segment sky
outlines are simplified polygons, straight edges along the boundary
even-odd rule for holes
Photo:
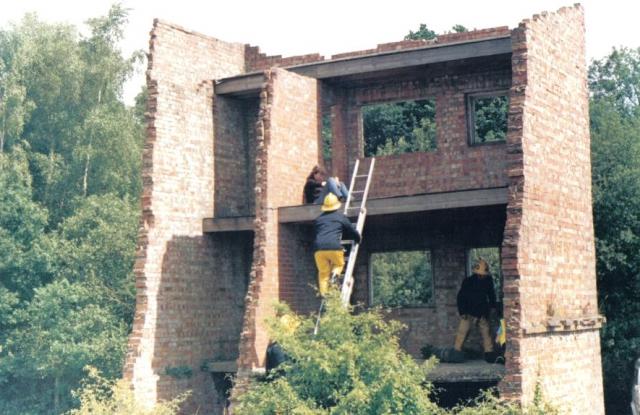
[[[260,46],[261,51],[270,55],[288,56],[312,53],[319,53],[327,58],[332,54],[375,47],[377,44],[400,40],[411,30],[417,30],[422,22],[439,34],[448,31],[457,23],[471,29],[479,29],[501,26],[515,27],[523,20],[543,11],[554,11],[565,6],[571,6],[576,0],[384,0],[326,0],[320,1],[290,0],[211,0],[207,1],[187,0],[121,0],[122,4],[130,9],[129,21],[121,47],[124,53],[128,54],[137,49],[148,50],[149,33],[155,17],[222,40]],[[640,11],[640,0],[582,0],[586,18],[587,56],[588,60],[603,58],[615,46],[640,47],[640,35],[637,28]],[[18,23],[26,12],[35,12],[43,21],[71,23],[82,29],[85,19],[106,14],[113,0],[0,0],[0,28],[8,29],[11,23]],[[143,67],[125,87],[125,102],[130,103],[144,81]]]

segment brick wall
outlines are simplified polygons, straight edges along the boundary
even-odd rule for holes
[[[506,163],[506,143],[468,146],[465,102],[466,94],[483,91],[507,90],[511,84],[511,70],[507,67],[509,60],[478,65],[481,69],[475,69],[473,65],[454,68],[442,66],[431,69],[430,73],[417,81],[390,81],[348,89],[346,102],[336,104],[344,114],[342,118],[337,118],[335,122],[343,122],[343,126],[337,126],[338,145],[345,141],[346,160],[338,148],[334,151],[332,164],[335,171],[350,172],[356,158],[363,157],[364,151],[361,111],[362,106],[376,103],[425,99],[434,99],[436,103],[436,135],[437,147],[436,151],[377,157],[376,168],[370,192],[371,198],[507,186]],[[340,165],[346,161],[347,166]]]
[[[256,368],[264,367],[265,352],[269,340],[264,321],[273,313],[272,306],[275,300],[289,301],[296,291],[288,289],[286,283],[295,277],[294,258],[290,256],[298,242],[293,236],[291,229],[278,224],[277,207],[298,204],[302,201],[302,191],[309,171],[319,160],[319,94],[316,80],[291,73],[285,70],[275,68],[265,72],[265,83],[262,90],[257,132],[256,183],[256,210],[254,256],[248,293],[245,301],[246,307],[238,363],[238,375],[241,381],[249,373]]]
[[[508,139],[510,194],[503,252],[503,268],[505,275],[505,302],[509,336],[506,377],[501,385],[502,395],[517,397],[526,402],[532,398],[537,381],[546,396],[562,407],[565,413],[584,414],[603,414],[602,383],[598,326],[549,329],[555,320],[592,321],[597,315],[595,260],[591,202],[590,150],[583,11],[578,5],[552,13],[543,13],[523,22],[513,32],[513,85],[511,89]]]
[[[273,67],[281,67],[292,66],[315,62],[323,61],[324,57],[316,53],[297,56],[293,56],[284,58],[280,55],[269,56],[260,52],[259,47],[245,45],[245,50],[246,72],[250,72],[270,69]]]
[[[135,316],[124,373],[126,378],[132,381],[136,396],[142,402],[150,405],[161,399],[169,399],[186,390],[193,392],[185,411],[214,412],[218,401],[210,374],[200,370],[203,361],[217,356],[234,358],[237,351],[231,344],[237,344],[252,240],[245,235],[211,237],[202,234],[202,219],[214,213],[214,166],[213,79],[240,73],[244,68],[244,46],[219,41],[155,20],[151,35],[147,83],[149,91],[147,136],[143,156],[143,171],[142,220],[135,268],[137,293]],[[188,379],[177,379],[165,374],[165,370],[174,367],[189,367],[193,373]]]

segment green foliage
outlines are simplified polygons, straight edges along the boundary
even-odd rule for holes
[[[168,402],[160,403],[151,408],[146,408],[136,400],[130,384],[123,380],[114,381],[103,377],[98,370],[92,367],[86,367],[88,374],[82,383],[82,388],[73,393],[80,400],[80,408],[68,411],[68,415],[175,415],[179,413],[180,405],[185,401],[189,394],[183,394]]]
[[[387,103],[364,106],[362,110],[364,137],[364,146],[365,156],[386,155],[420,151],[434,151],[436,147],[435,112],[435,100],[417,100],[392,103]]]
[[[426,367],[418,366],[411,357],[400,350],[396,335],[401,326],[395,322],[385,322],[376,310],[355,315],[341,305],[338,292],[332,291],[328,296],[327,310],[322,319],[319,334],[313,337],[314,318],[292,316],[302,322],[292,334],[279,320],[271,321],[272,335],[292,359],[283,364],[283,373],[272,377],[270,382],[253,382],[240,398],[240,403],[235,411],[239,414],[360,414],[418,414],[437,413],[438,409],[429,399],[431,388],[424,380]],[[284,305],[278,313],[293,315]]]
[[[425,305],[432,303],[433,285],[430,251],[401,251],[399,252],[375,253],[371,255],[373,304],[388,307]]]
[[[634,361],[640,349],[640,305],[637,300],[637,293],[640,287],[640,206],[637,202],[640,197],[640,114],[638,98],[640,87],[640,54],[638,50],[614,49],[610,55],[603,59],[592,63],[589,72],[589,80],[592,96],[590,104],[592,155],[593,202],[599,298],[600,308],[607,318],[607,323],[601,332],[606,412],[621,413],[628,411],[629,389],[631,382]]]
[[[133,264],[139,213],[140,174],[143,94],[137,102],[137,111],[120,103],[123,85],[142,55],[123,57],[117,45],[126,21],[126,10],[116,3],[107,15],[88,22],[90,34],[84,37],[72,26],[40,22],[35,15],[27,15],[20,23],[0,32],[0,414],[59,413],[75,404],[69,392],[78,386],[85,363],[98,367],[109,377],[120,377],[128,333],[133,318],[134,298]]]
[[[424,378],[436,362],[433,358],[419,365],[399,348],[397,334],[401,327],[400,323],[385,321],[379,311],[375,309],[355,315],[341,304],[338,291],[332,290],[328,295],[328,306],[322,317],[319,333],[313,336],[315,318],[296,316],[283,304],[276,305],[276,314],[289,317],[270,320],[271,337],[281,345],[289,359],[265,379],[251,381],[239,397],[239,403],[234,409],[234,413],[256,415],[294,414],[309,415],[333,414],[356,415],[400,414],[433,415],[553,415],[558,412],[544,400],[539,390],[531,405],[525,410],[499,399],[492,392],[486,392],[470,403],[448,410],[439,407],[431,401],[432,385]],[[291,321],[300,322],[295,330],[291,331]]]
[[[503,141],[506,139],[507,127],[508,103],[508,97],[505,95],[498,96],[477,98],[472,98],[474,117],[474,126],[475,130],[474,143],[483,143],[499,141]]]
[[[123,58],[116,44],[121,37],[127,11],[117,4],[112,7],[107,16],[88,21],[92,34],[84,39],[73,26],[41,23],[34,15],[27,15],[20,24],[9,31],[0,31],[0,44],[9,45],[1,54],[0,78],[8,81],[6,95],[0,95],[0,120],[6,120],[1,149],[9,150],[21,140],[27,140],[30,150],[30,168],[34,181],[35,199],[46,206],[50,214],[50,225],[54,225],[71,213],[71,200],[77,195],[101,194],[114,192],[120,195],[140,192],[139,170],[140,166],[141,125],[133,109],[126,108],[120,101],[123,83],[132,73],[135,63],[140,60],[141,54],[136,52],[131,58]]]
[[[416,40],[421,39],[430,40],[436,38],[437,34],[432,30],[428,29],[427,24],[421,23],[417,31],[411,31],[405,36],[404,40]]]
[[[420,23],[418,31],[411,31],[405,36],[404,40],[417,40],[421,39],[428,40],[434,39],[438,36],[434,31],[429,29],[425,23]],[[464,26],[459,24],[455,24],[451,30],[456,33],[466,32],[469,30]]]
[[[624,117],[640,117],[640,48],[632,49],[623,47],[619,49],[614,48],[608,56],[600,60],[593,61],[589,69],[589,87],[593,100],[597,102],[605,101],[610,103],[617,113]]]
[[[324,113],[322,116],[321,136],[322,140],[322,156],[326,166],[327,161],[331,159],[331,150],[333,141],[332,122],[331,113]]]

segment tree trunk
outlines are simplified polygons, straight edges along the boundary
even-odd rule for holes
[[[91,143],[90,143],[85,163],[83,179],[83,197],[87,197],[88,179],[88,175],[90,159]]]
[[[54,413],[59,413],[59,409],[58,411],[59,405],[60,396],[59,389],[59,385],[60,381],[59,380],[59,376],[55,376],[54,381],[54,400],[53,405]]]

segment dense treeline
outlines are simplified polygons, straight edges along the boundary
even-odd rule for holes
[[[0,414],[58,414],[77,404],[70,393],[84,376],[83,367],[89,364],[99,368],[110,379],[120,376],[134,309],[133,262],[138,223],[144,94],[133,109],[121,103],[122,87],[142,57],[139,52],[127,58],[117,49],[127,18],[126,10],[115,4],[106,16],[88,20],[89,35],[81,35],[76,27],[40,22],[35,15],[27,15],[20,23],[0,31]],[[632,363],[640,349],[640,305],[636,294],[640,288],[640,136],[640,49],[614,49],[610,55],[591,64],[589,73],[594,201],[598,280],[601,312],[609,319],[602,333],[606,404],[609,413],[627,413]],[[428,102],[370,109],[391,122],[408,111],[410,122],[390,127],[373,121],[371,153],[392,154],[400,144],[403,152],[435,149],[432,105]],[[423,24],[417,32],[410,32],[409,39],[436,35]]]
[[[634,358],[640,357],[640,303],[638,295],[640,291],[640,187],[640,48],[634,49],[621,48],[613,50],[610,55],[591,64],[589,73],[592,156],[593,199],[600,312],[608,318],[601,335],[606,409],[609,414],[629,414],[630,391]]]
[[[28,15],[18,24],[0,32],[0,414],[60,413],[75,404],[69,391],[78,387],[85,364],[99,367],[109,378],[120,375],[135,303],[132,270],[139,211],[141,149],[143,133],[139,112],[121,103],[122,87],[142,55],[123,57],[117,47],[126,21],[126,11],[116,4],[106,16],[87,21],[90,35],[82,36],[76,27],[40,22],[35,15]]]

